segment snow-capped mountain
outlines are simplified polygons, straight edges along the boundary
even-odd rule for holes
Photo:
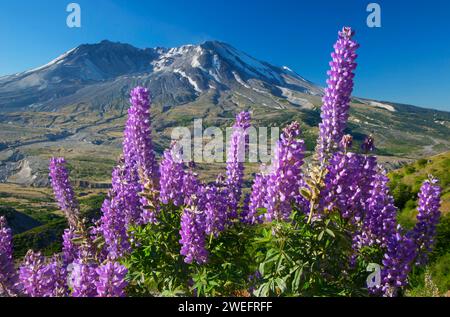
[[[0,111],[8,111],[29,108],[52,110],[72,103],[90,103],[95,106],[116,97],[123,97],[132,85],[139,84],[150,86],[155,102],[159,102],[171,107],[195,100],[196,98],[213,90],[219,91],[244,90],[243,95],[250,99],[259,99],[258,95],[265,96],[265,103],[270,107],[278,108],[282,106],[273,100],[277,97],[301,106],[310,107],[309,103],[297,94],[321,95],[322,89],[298,75],[287,67],[277,67],[258,60],[222,42],[209,41],[199,45],[187,45],[171,49],[159,48],[139,49],[127,44],[115,43],[104,41],[98,44],[80,46],[67,52],[44,66],[21,73],[0,78]]]

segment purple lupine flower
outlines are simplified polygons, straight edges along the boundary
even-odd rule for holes
[[[131,106],[128,111],[128,117],[124,134],[124,142],[123,146],[124,150],[125,166],[132,167],[136,166],[137,169],[143,178],[142,184],[146,181],[153,181],[154,186],[158,185],[158,178],[159,173],[154,150],[151,133],[152,133],[150,112],[151,104],[149,91],[145,88],[141,87],[137,87],[131,91],[131,96],[130,100]]]
[[[110,216],[114,215],[113,219],[107,219],[107,217],[100,221],[99,228],[100,231],[106,230],[109,224],[102,224],[103,220],[111,222],[124,222],[124,227],[116,226],[117,233],[126,231],[130,225],[140,223],[142,210],[141,198],[139,195],[143,187],[140,183],[138,174],[134,166],[126,167],[123,158],[121,158],[117,166],[113,169],[112,176],[112,187],[103,206]],[[122,233],[119,237],[123,237]],[[126,241],[124,240],[118,239],[121,241]]]
[[[139,224],[141,220],[141,216],[143,207],[141,198],[139,194],[142,192],[143,187],[140,183],[138,175],[133,169],[119,164],[116,168],[117,175],[113,175],[112,182],[113,180],[112,195],[121,201],[124,206],[125,219],[127,226],[134,224]]]
[[[16,289],[15,285],[17,281],[17,276],[14,265],[13,252],[12,237],[12,233],[11,229],[7,225],[6,218],[2,216],[0,218],[0,295],[14,296],[18,294],[16,294]]]
[[[183,184],[181,189],[181,193],[183,197],[183,204],[185,205],[192,206],[198,203],[200,189],[202,186],[196,175],[191,169],[184,174],[183,179]]]
[[[181,219],[181,225],[180,236],[181,234],[180,244],[182,245],[180,253],[185,257],[185,262],[189,264],[195,262],[198,264],[206,263],[208,259],[208,252],[206,248],[206,235],[205,215],[194,207],[188,207],[184,209]]]
[[[65,272],[63,266],[57,263],[54,258],[50,264],[46,263],[45,258],[38,252],[34,252],[30,250],[25,257],[24,261],[19,269],[19,281],[25,295],[32,297],[52,297],[64,295],[64,288]]]
[[[98,275],[96,271],[97,265],[89,263],[84,263],[79,260],[77,260],[71,264],[70,285],[72,289],[72,297],[96,297],[97,293],[97,289],[95,284],[98,278]]]
[[[383,268],[381,271],[381,285],[377,285],[368,291],[374,294],[379,294],[388,297],[393,297],[397,296],[400,289],[408,284],[408,275],[411,270],[411,266],[416,256],[416,249],[414,241],[406,235],[402,235],[400,226],[397,227],[397,232],[388,238],[387,243],[387,249],[382,262]]]
[[[248,131],[247,131],[250,126],[251,117],[249,112],[242,112],[237,115],[235,125],[234,123],[227,156],[227,169],[226,173],[227,177],[226,181],[229,194],[229,217],[233,219],[237,217],[237,208],[241,198],[243,181],[244,181],[244,166],[245,154],[248,141],[247,139]]]
[[[59,257],[54,255],[48,265],[49,269],[52,273],[53,277],[53,292],[52,297],[65,297],[68,295],[67,274],[67,267],[64,263]]]
[[[96,270],[97,276],[98,274],[98,279],[95,283],[97,293],[99,297],[125,297],[125,289],[127,285],[126,276],[128,271],[126,267],[116,262],[108,262],[100,266]]]
[[[370,135],[365,138],[363,143],[361,144],[361,148],[364,153],[366,153],[373,152],[375,149],[374,139],[372,135]]]
[[[73,240],[77,238],[78,238],[73,229],[66,229],[64,230],[63,239],[63,243],[62,247],[63,255],[63,261],[65,265],[69,265],[71,263],[77,258],[79,257],[80,249],[79,251],[79,246],[74,243]]]
[[[394,204],[394,199],[390,194],[388,184],[390,179],[386,176],[386,172],[379,166],[379,171],[375,176],[371,186],[370,195],[366,202],[366,214],[364,218],[361,235],[358,238],[358,248],[375,244],[379,245],[385,249],[387,246],[388,238],[396,233],[397,221],[396,219],[398,211]]]
[[[129,226],[137,216],[129,213],[133,213],[137,210],[138,198],[136,197],[130,197],[128,190],[130,188],[130,184],[123,179],[126,172],[120,165],[113,170],[112,179],[112,188],[102,206],[102,216],[101,216],[98,230],[101,232],[105,240],[105,247],[109,258],[113,260],[118,259],[130,250],[130,245],[127,231]],[[130,206],[130,202],[134,204]]]
[[[243,214],[242,221],[249,224],[254,224],[262,222],[263,218],[259,211],[260,208],[266,208],[267,204],[267,181],[268,177],[258,173],[255,177],[250,197],[248,212]]]
[[[86,229],[84,223],[81,221],[78,201],[76,199],[74,191],[69,180],[69,174],[66,166],[66,162],[64,158],[52,158],[49,165],[51,182],[55,196],[59,206],[64,212],[68,220],[70,232],[65,232],[64,236],[63,236],[65,252],[65,257],[64,261],[73,260],[69,254],[71,252],[81,257],[91,257],[94,253],[92,242],[86,234]],[[74,235],[74,232],[79,232],[80,236],[75,238],[83,239],[83,243],[78,247],[70,246],[73,237],[69,237],[69,235]]]
[[[160,198],[163,203],[167,205],[170,201],[176,206],[181,206],[183,203],[183,197],[180,193],[180,189],[182,186],[185,172],[184,171],[184,164],[182,163],[182,159],[181,154],[178,150],[176,144],[173,144],[170,149],[169,149],[164,152],[163,159],[160,165]]]
[[[201,205],[204,206],[205,218],[205,232],[208,236],[212,234],[216,236],[225,229],[227,222],[227,197],[223,195],[223,192],[218,184],[214,184],[205,187],[202,197],[203,201]]]
[[[66,162],[64,158],[51,158],[49,167],[51,182],[53,188],[54,194],[58,204],[61,209],[65,214],[71,228],[76,228],[77,226],[79,215],[79,205],[77,200],[72,186],[69,179],[69,173],[66,167]]]
[[[25,294],[32,297],[40,297],[49,296],[53,292],[48,289],[42,280],[41,274],[45,276],[44,272],[45,265],[44,258],[38,253],[34,253],[33,251],[29,251],[26,255],[24,260],[19,269],[19,277],[20,283],[24,293]],[[50,277],[47,276],[43,279],[47,279]]]
[[[121,201],[118,201],[114,196],[109,199],[106,199],[102,206],[102,213],[100,229],[105,240],[105,246],[107,250],[109,258],[114,260],[119,258],[125,254],[126,252],[130,250],[130,244],[128,238],[126,222],[122,214],[123,212]]]
[[[362,224],[358,224],[356,231],[353,236],[353,241],[352,246],[354,253],[351,258],[351,263],[354,264],[358,255],[358,251],[367,246],[377,245],[386,251],[389,239],[397,233],[397,209],[394,204],[394,199],[390,194],[388,184],[389,180],[381,166],[379,166],[378,171],[373,178],[368,198],[364,198],[366,201],[363,207],[365,212],[363,216],[364,218]]]
[[[128,214],[129,218],[126,223],[147,223],[156,221],[156,214],[146,209],[150,204],[145,197],[140,196],[144,189],[144,186],[150,185],[151,188],[157,189],[159,185],[159,170],[155,154],[153,148],[150,112],[150,94],[148,90],[142,87],[137,87],[131,91],[131,96],[130,100],[131,106],[128,111],[128,117],[124,132],[123,148],[124,166],[124,171],[122,179],[127,185],[126,198],[125,204],[128,206]]]
[[[262,278],[262,276],[259,270],[249,276],[248,279],[249,287],[248,291],[251,295],[255,291],[261,282]]]
[[[204,194],[204,187],[198,180],[195,174],[191,170],[185,173],[182,191],[184,198],[184,204],[187,206],[184,210],[181,217],[180,231],[181,239],[180,238],[181,249],[180,254],[185,256],[185,262],[190,263],[195,262],[199,264],[206,263],[208,258],[208,252],[206,248],[206,217],[202,203],[204,201],[202,198]]]
[[[240,214],[239,215],[240,220],[242,223],[246,223],[251,224],[251,221],[247,221],[248,217],[249,219],[250,203],[250,198],[251,198],[250,194],[246,194],[244,197],[244,199]]]
[[[347,134],[343,136],[341,142],[340,141],[340,146],[346,153],[352,146],[353,142],[353,138],[352,136]]]
[[[371,156],[366,156],[353,153],[348,153],[336,152],[331,158],[327,166],[328,172],[324,179],[325,186],[322,191],[321,209],[333,210],[334,208],[338,209],[343,217],[350,220],[353,224],[360,224],[364,216],[365,205],[369,195],[376,172],[377,161],[375,157]]]
[[[267,211],[264,218],[268,221],[277,220],[286,220],[290,217],[292,210],[292,204],[295,200],[295,197],[299,195],[299,190],[302,178],[302,169],[305,148],[304,141],[296,138],[300,135],[300,127],[298,123],[294,122],[284,129],[279,142],[278,140],[270,173],[267,177],[266,189],[267,201]]]
[[[434,244],[434,240],[436,233],[436,227],[440,218],[440,202],[441,188],[437,185],[438,180],[431,177],[430,179],[425,181],[422,186],[418,195],[419,199],[418,208],[417,222],[411,234],[417,246],[418,252],[417,263],[421,265],[426,263],[428,258],[428,254],[431,250]]]
[[[354,71],[357,65],[355,61],[357,57],[356,51],[359,45],[352,39],[354,32],[350,27],[345,27],[339,33],[338,39],[334,47],[334,51],[331,55],[333,60],[329,63],[331,68],[328,72],[328,78],[327,82],[328,86],[325,90],[325,94],[323,98],[323,104],[321,114],[322,121],[319,126],[320,132],[318,143],[318,154],[321,161],[328,158],[331,153],[336,149],[343,136],[347,123],[349,109],[353,87]]]

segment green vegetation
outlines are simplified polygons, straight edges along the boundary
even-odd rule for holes
[[[17,260],[21,259],[29,249],[40,251],[45,255],[51,255],[61,251],[62,235],[67,226],[67,221],[53,201],[49,204],[47,196],[41,196],[33,197],[12,193],[7,194],[0,196],[0,215],[6,217],[11,228],[14,234],[14,255]],[[99,218],[101,206],[106,196],[103,192],[86,193],[79,190],[78,193],[80,204],[80,208],[83,215],[87,220],[91,221]]]
[[[439,184],[442,188],[442,206],[441,211],[445,214],[450,212],[450,151],[442,154],[434,156],[428,159],[423,158],[415,162],[400,169],[390,173],[391,185],[391,190],[396,202],[396,206],[401,210],[400,217],[404,225],[409,226],[415,217],[415,209],[417,205],[417,195],[423,182],[430,174],[439,179]]]
[[[400,209],[398,217],[401,224],[407,228],[412,228],[415,222],[417,203],[417,194],[423,181],[431,174],[440,179],[442,189],[442,209],[443,215],[437,229],[436,247],[430,256],[429,266],[423,269],[415,269],[411,277],[410,286],[405,295],[410,296],[434,296],[446,294],[450,289],[450,253],[448,247],[450,243],[450,151],[427,159],[423,158],[390,173],[391,190],[397,205]],[[6,216],[14,232],[14,253],[17,260],[21,259],[29,248],[41,251],[47,256],[61,250],[61,236],[67,225],[66,221],[53,200],[49,189],[14,188],[8,191],[3,186],[0,195],[0,215]],[[248,250],[237,238],[238,232],[234,232],[227,236],[223,236],[221,240],[216,240],[211,247],[213,258],[217,257],[217,270],[211,265],[212,272],[222,272],[213,278],[207,276],[200,270],[194,274],[194,281],[200,291],[211,295],[213,288],[219,294],[230,290],[213,287],[208,280],[227,285],[226,281],[236,281],[252,272],[244,271],[231,267],[224,271],[222,265],[233,263],[240,257],[246,261],[255,261],[248,258]],[[82,214],[89,220],[98,219],[101,206],[106,196],[104,191],[77,189]],[[171,256],[178,258],[172,265],[184,266],[179,261],[178,255],[160,253],[161,250],[140,249],[132,257],[129,264],[139,271],[146,271],[143,266],[149,265],[156,261],[160,265],[169,263],[162,258],[158,259],[155,255],[164,257]],[[135,276],[132,281],[137,293],[146,293],[152,288],[175,294],[187,291],[171,287],[180,281],[160,281],[154,276],[149,276],[140,282],[141,277]],[[106,174],[107,166],[115,164],[113,160],[105,160],[101,162],[94,158],[79,156],[72,167],[74,173],[81,175],[79,168],[85,163],[103,166]],[[236,257],[233,261],[221,259],[221,243],[225,243],[222,239],[235,241]],[[152,228],[152,235],[148,231],[148,227],[136,231],[136,235],[153,239],[160,239],[162,233]],[[177,229],[165,231],[172,236],[162,239],[173,245],[178,245],[179,235]],[[276,246],[255,243],[261,247],[260,262],[265,262],[266,251]],[[209,180],[211,167],[199,165],[202,175]],[[271,294],[277,289],[269,285],[260,292]],[[247,166],[252,173],[257,171],[256,165]],[[140,262],[143,258],[152,259],[151,263]],[[174,279],[184,278],[184,273],[180,272],[181,276],[173,275]],[[261,241],[265,241],[264,231],[260,231]],[[273,276],[274,285],[278,285],[277,277]],[[315,134],[310,134],[311,144]],[[349,282],[347,281],[338,281],[342,285]],[[322,283],[317,279],[318,288]],[[295,278],[287,283],[295,283]],[[351,278],[360,279],[359,275]],[[169,270],[177,270],[170,266]],[[89,173],[86,168],[83,173]],[[349,290],[349,294],[356,294]],[[331,295],[334,290],[330,288]],[[239,288],[233,291],[239,292]]]
[[[98,194],[88,196],[83,198],[79,199],[80,204],[82,213],[85,218],[89,220],[93,220],[99,218],[101,214],[101,208],[104,201],[106,197],[106,193],[96,193]]]
[[[391,173],[390,174],[392,193],[396,202],[396,206],[400,209],[398,217],[399,221],[404,227],[409,228],[414,226],[417,213],[416,209],[418,201],[417,196],[423,181],[431,174],[440,180],[440,185],[442,188],[441,210],[442,214],[441,220],[437,228],[437,235],[435,248],[430,257],[430,261],[427,269],[415,270],[411,280],[411,288],[407,294],[410,296],[431,296],[436,294],[436,288],[439,294],[446,294],[450,289],[450,252],[449,252],[450,240],[450,151],[427,159],[424,158]]]
[[[113,168],[116,164],[116,161],[112,159],[108,159],[97,157],[79,156],[71,159],[69,166],[69,170],[71,170],[71,174],[74,179],[84,180],[99,181],[103,181],[107,180],[110,175]]]
[[[255,296],[314,296],[318,294],[322,296],[367,296],[367,289],[360,287],[366,283],[366,259],[358,259],[355,267],[348,264],[348,257],[351,252],[351,237],[346,234],[339,216],[335,215],[324,221],[316,221],[313,225],[307,224],[307,216],[302,212],[294,212],[292,218],[294,226],[287,222],[277,221],[258,226],[246,226],[238,222],[217,237],[211,236],[206,243],[209,251],[208,262],[201,265],[184,263],[184,256],[180,255],[180,208],[164,204],[160,211],[159,223],[131,229],[137,244],[133,246],[131,255],[123,259],[130,272],[130,282],[127,293],[132,296],[148,296],[155,293],[164,296],[250,296],[249,289],[255,290]],[[370,256],[380,256],[374,253]]]
[[[0,216],[5,216],[8,222],[11,226],[14,234],[16,234],[24,232],[41,225],[41,223],[35,219],[23,213],[18,212],[14,209],[10,207],[0,206]]]
[[[64,218],[57,212],[59,212],[55,205],[46,205],[39,202],[34,202],[30,199],[29,203],[23,202],[0,201],[0,205],[4,208],[9,208],[15,211],[26,215],[32,218],[41,223],[46,223],[54,220]]]
[[[14,235],[13,241],[14,247],[14,256],[17,258],[22,258],[26,253],[30,249],[43,252],[43,254],[49,256],[55,253],[59,253],[61,251],[62,237],[64,230],[67,226],[67,222],[64,218],[59,220],[53,221],[20,234]]]

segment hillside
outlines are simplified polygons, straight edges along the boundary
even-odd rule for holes
[[[439,179],[439,184],[442,189],[441,213],[446,214],[450,214],[450,152],[446,152],[441,154],[427,158],[420,159],[412,164],[407,165],[400,169],[394,171],[390,173],[391,183],[391,188],[397,205],[401,210],[400,218],[403,222],[410,225],[415,217],[417,204],[417,195],[423,182],[430,174]]]
[[[422,159],[390,173],[391,187],[397,205],[400,209],[398,217],[401,224],[408,229],[414,226],[417,213],[417,194],[423,181],[430,175],[439,179],[439,183],[442,188],[441,210],[442,214],[437,230],[436,244],[428,265],[427,270],[419,270],[415,271],[411,279],[411,286],[408,295],[413,296],[433,296],[430,292],[430,281],[425,282],[425,272],[429,273],[432,280],[431,284],[435,285],[441,293],[449,295],[450,287],[450,254],[447,249],[450,244],[450,151],[442,154]]]
[[[67,221],[55,202],[51,189],[43,188],[31,188],[10,184],[0,184],[0,216],[6,216],[8,222],[14,234],[14,256],[18,259],[24,256],[28,249],[39,250],[49,255],[61,249],[62,237],[63,232],[67,227]],[[99,215],[101,205],[105,197],[104,190],[90,189],[83,190],[78,188],[77,193],[79,200],[82,213],[88,220],[97,219]]]

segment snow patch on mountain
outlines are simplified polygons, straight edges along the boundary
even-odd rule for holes
[[[254,87],[251,87],[253,91],[254,90],[256,92],[266,95],[270,95],[268,96],[272,95],[267,91]]]
[[[67,57],[72,53],[77,52],[75,51],[79,48],[74,48],[61,55],[55,59],[44,65],[37,68],[32,69],[25,72],[22,74],[27,74],[39,71],[45,69],[54,65],[60,64],[64,62]]]
[[[311,102],[304,98],[298,97],[299,93],[290,89],[284,87],[278,86],[277,86],[282,92],[282,96],[286,98],[287,100],[293,104],[295,104],[303,107],[308,109],[312,109],[315,107],[314,106]]]
[[[217,45],[217,49],[220,55],[224,58],[230,61],[231,63],[247,73],[252,76],[258,77],[262,75],[267,78],[280,82],[281,82],[280,76],[269,67],[261,62],[250,56],[245,53],[241,52],[234,48],[230,46],[221,43]]]
[[[234,71],[231,73],[233,74],[236,81],[243,86],[248,89],[251,89],[251,87],[244,82],[239,75],[240,74],[238,74]]]
[[[170,68],[177,59],[184,56],[184,55],[189,53],[193,48],[196,48],[192,45],[187,45],[176,48],[172,48],[167,51],[159,56],[159,58],[158,58],[151,63],[155,72],[161,72],[170,69]]]
[[[385,109],[391,112],[396,112],[396,110],[393,106],[386,104],[384,104],[379,102],[371,101],[370,100],[369,105],[376,107]]]
[[[197,82],[185,73],[185,72],[178,69],[175,69],[174,72],[180,75],[184,78],[187,79],[190,84],[194,89],[196,92],[201,93],[203,92],[202,88],[201,90]]]
[[[192,59],[191,66],[194,68],[202,68],[201,64],[199,60],[199,59],[203,54],[203,49],[199,46],[198,45],[195,49],[195,54]]]

